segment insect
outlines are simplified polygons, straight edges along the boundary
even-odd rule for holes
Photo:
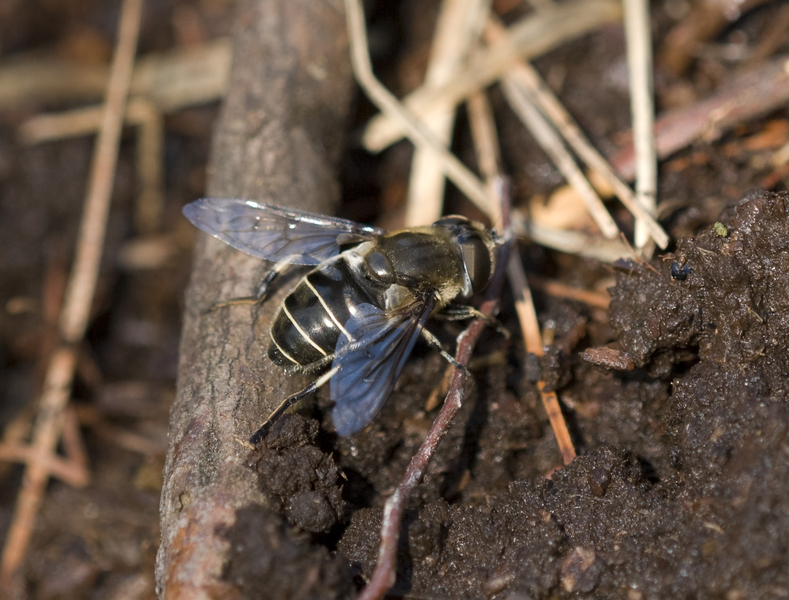
[[[439,313],[446,319],[467,319],[481,314],[465,302],[487,286],[494,272],[498,247],[503,242],[496,232],[461,216],[445,216],[432,225],[389,232],[343,219],[244,200],[207,198],[187,204],[182,211],[194,225],[240,251],[275,263],[255,297],[237,301],[262,302],[274,278],[291,265],[313,266],[281,304],[271,326],[269,356],[279,365],[316,373],[332,365],[309,386],[285,399],[250,440],[253,444],[263,438],[273,422],[291,405],[328,381],[334,405],[331,416],[338,435],[349,436],[366,426],[378,413],[393,388],[417,339],[422,336],[456,366],[435,337],[424,326],[430,315]]]

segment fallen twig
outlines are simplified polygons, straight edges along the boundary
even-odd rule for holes
[[[748,71],[730,80],[728,84],[713,95],[692,105],[664,113],[657,121],[654,128],[658,158],[664,158],[698,140],[712,141],[737,124],[764,114],[786,104],[789,99],[789,62],[785,56],[776,59],[760,68]],[[634,146],[630,143],[610,158],[611,164],[624,180],[632,180],[635,175]]]
[[[96,284],[106,228],[107,217],[125,105],[132,71],[142,9],[142,0],[124,0],[113,67],[108,89],[102,128],[96,143],[89,185],[75,258],[59,323],[60,343],[51,358],[40,400],[31,446],[36,461],[28,462],[13,518],[7,537],[0,566],[0,589],[14,596],[21,588],[21,567],[50,473],[47,460],[54,455],[64,422],[64,410],[68,402],[77,361],[79,344],[84,337]]]
[[[612,263],[621,258],[632,256],[633,250],[620,240],[609,240],[579,232],[553,228],[545,226],[528,219],[521,211],[514,210],[512,215],[513,229],[517,236],[526,238],[540,245],[563,252],[597,260],[608,263]]]
[[[529,286],[520,260],[511,259],[507,271],[513,293],[515,297],[516,310],[523,334],[527,352],[534,354],[539,357],[543,355],[543,344]],[[545,392],[545,382],[538,381],[537,386],[540,392],[542,401],[552,427],[564,464],[569,464],[576,456],[575,450],[555,392]]]
[[[90,482],[90,474],[86,467],[72,460],[64,459],[52,454],[43,456],[36,455],[34,448],[27,444],[12,445],[5,443],[0,443],[0,461],[30,464],[35,463],[43,463],[50,476],[58,479],[75,488],[82,488]]]
[[[259,596],[320,596],[324,584],[323,573],[285,581],[277,589],[250,589],[250,581],[237,588],[238,581],[224,577],[236,561],[245,562],[229,539],[251,533],[249,516],[268,512],[269,503],[247,465],[248,449],[237,442],[259,427],[261,416],[270,413],[286,391],[302,385],[301,377],[264,358],[266,341],[258,335],[272,320],[282,294],[248,310],[217,311],[207,316],[204,311],[220,299],[244,295],[267,267],[259,260],[221,247],[206,237],[196,245],[192,275],[187,292],[179,356],[178,387],[170,417],[169,440],[161,497],[161,537],[156,566],[157,585],[167,599],[220,598]],[[207,194],[218,197],[255,198],[278,205],[329,214],[335,209],[339,194],[337,170],[355,87],[349,63],[345,17],[334,3],[290,0],[285,4],[254,0],[237,3],[234,33],[234,58],[227,98],[215,128]],[[256,540],[269,549],[274,570],[292,559],[292,541],[303,546],[305,540],[282,521],[282,537]]]
[[[547,294],[554,297],[572,300],[586,304],[594,308],[598,308],[604,310],[608,310],[610,303],[610,298],[607,293],[597,292],[578,288],[553,280],[530,274],[527,277],[530,286]]]
[[[140,190],[135,207],[135,222],[137,233],[141,235],[150,235],[159,231],[164,210],[164,126],[162,114],[153,103],[143,99],[137,99],[141,118],[139,125],[136,149],[136,163],[140,186]]]
[[[483,174],[490,199],[491,212],[489,217],[493,226],[499,228],[503,227],[501,212],[495,200],[497,191],[495,187],[496,181],[490,174],[500,173],[501,156],[492,108],[486,94],[482,92],[475,92],[467,99],[467,108],[469,115],[469,122],[480,172]]]

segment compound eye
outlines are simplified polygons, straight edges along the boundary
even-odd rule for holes
[[[461,242],[461,247],[465,269],[471,284],[473,294],[479,293],[486,287],[492,275],[492,269],[490,253],[488,248],[482,239],[477,236],[470,236]]]

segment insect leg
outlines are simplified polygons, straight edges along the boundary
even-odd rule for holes
[[[509,330],[504,327],[499,320],[492,316],[483,313],[472,306],[462,305],[448,305],[432,317],[438,320],[455,321],[476,318],[484,320],[488,326],[492,327],[509,340],[510,334]]]
[[[340,369],[336,366],[319,377],[307,387],[284,399],[281,403],[268,417],[262,426],[250,436],[249,441],[251,444],[255,445],[264,438],[265,438],[274,422],[291,406],[305,396],[321,387],[324,384]]]
[[[441,343],[430,331],[425,328],[420,326],[420,334],[427,343],[436,348],[445,359],[454,367],[464,372],[468,373],[468,369],[464,366],[457,362],[455,358],[445,351]]]
[[[212,312],[220,308],[234,305],[257,304],[261,303],[266,299],[269,288],[278,275],[288,268],[296,259],[298,255],[292,255],[278,261],[266,275],[261,283],[255,296],[236,298],[216,303],[210,308],[208,312]]]

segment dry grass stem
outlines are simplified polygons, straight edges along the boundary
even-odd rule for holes
[[[484,23],[489,11],[491,0],[443,0],[436,27],[431,54],[425,77],[425,85],[440,86],[447,82],[465,63],[472,45],[480,37],[480,23]],[[408,190],[405,223],[407,227],[432,223],[441,216],[445,186],[445,177],[438,158],[428,149],[415,148]],[[451,106],[434,113],[427,125],[437,139],[446,147],[450,145],[455,119],[455,107]]]
[[[22,445],[25,441],[30,432],[34,414],[30,404],[17,413],[5,427],[0,442],[0,446],[8,448],[16,447]],[[0,458],[0,482],[10,473],[11,465],[3,461],[16,462],[16,459],[10,459]],[[0,451],[0,457],[4,453]]]
[[[501,83],[503,91],[509,105],[549,156],[568,182],[583,199],[588,211],[606,238],[615,239],[619,234],[619,229],[594,189],[575,162],[572,156],[562,142],[558,134],[536,107],[529,93],[510,76],[506,76]]]
[[[669,239],[665,231],[636,199],[632,189],[618,177],[609,163],[592,145],[567,111],[530,63],[523,61],[513,66],[509,76],[515,84],[529,92],[531,98],[582,160],[605,179],[628,210],[638,219],[645,223],[658,246],[666,249]],[[491,17],[486,25],[485,36],[488,43],[493,43],[506,33],[504,27]]]
[[[495,200],[497,192],[496,186],[501,169],[501,159],[497,133],[492,108],[486,94],[482,92],[475,92],[468,97],[467,104],[470,125],[480,171],[483,175],[490,200],[489,204],[491,208],[489,215],[492,225],[498,229],[502,227],[502,217],[499,205]]]
[[[514,254],[508,263],[507,273],[515,300],[516,310],[523,334],[526,351],[539,357],[543,355],[543,343],[530,289],[520,260],[513,260],[517,258]],[[540,392],[542,402],[547,414],[565,465],[569,464],[577,455],[555,392],[545,392],[545,382],[538,380],[537,385]]]
[[[101,132],[97,140],[75,258],[59,322],[60,344],[53,354],[48,367],[35,422],[31,448],[35,457],[54,456],[64,423],[64,410],[68,402],[77,361],[78,347],[85,333],[96,284],[106,228],[106,223],[124,112],[134,62],[143,0],[124,0]],[[37,460],[28,464],[5,545],[0,566],[0,588],[11,596],[22,590],[21,567],[50,473],[46,462]]]
[[[569,39],[579,36],[607,23],[617,22],[621,17],[620,3],[609,0],[573,0],[541,11],[508,28],[506,37],[477,56],[445,85],[438,87],[423,86],[403,99],[404,105],[421,120],[431,121],[433,110],[456,105],[475,91],[481,90],[501,78],[519,60],[540,55],[557,47]],[[363,140],[365,147],[372,152],[378,152],[403,137],[405,130],[403,124],[396,122],[391,115],[377,115],[368,123]]]
[[[157,233],[161,228],[162,217],[164,209],[164,126],[162,114],[154,104],[143,99],[136,99],[141,118],[138,127],[136,154],[137,171],[140,184],[140,191],[135,208],[135,223],[138,234],[145,236]]]
[[[223,97],[227,89],[232,53],[232,41],[227,38],[220,38],[202,46],[186,48],[143,57],[135,63],[129,95],[133,97],[145,97],[165,114],[186,107],[215,101]],[[0,108],[13,107],[41,101],[70,100],[92,101],[103,97],[107,89],[110,76],[110,68],[80,65],[59,59],[26,58],[8,62],[0,70]]]
[[[84,466],[51,454],[37,455],[33,447],[29,445],[12,445],[5,443],[0,443],[0,461],[26,463],[43,463],[51,476],[71,486],[77,488],[85,487],[90,481],[90,471]]]
[[[365,22],[360,0],[345,0],[350,42],[351,59],[355,75],[360,85],[375,104],[392,119],[398,122],[403,129],[408,132],[409,137],[418,147],[429,148],[440,160],[443,171],[469,199],[475,203],[484,211],[488,211],[488,198],[484,185],[458,158],[448,151],[426,126],[399,102],[374,76],[368,52],[366,29]]]
[[[578,232],[552,228],[530,221],[520,211],[514,210],[513,215],[513,230],[520,237],[528,238],[535,243],[566,253],[593,259],[610,264],[623,257],[633,256],[633,249],[619,240],[608,240]]]
[[[135,222],[139,234],[148,235],[159,231],[163,207],[164,181],[163,164],[164,158],[163,153],[164,131],[162,114],[153,103],[142,97],[129,99],[124,115],[124,124],[138,127],[137,153],[137,166],[141,189],[136,209]],[[100,128],[104,112],[104,105],[83,107],[62,112],[34,116],[18,128],[18,136],[22,144],[33,145],[44,142],[96,133]]]
[[[524,345],[527,351],[538,356],[543,356],[543,338],[534,306],[532,297],[521,261],[512,257],[507,267],[507,272],[512,292],[515,296],[515,306],[518,319],[523,335]]]
[[[657,162],[654,132],[654,118],[652,40],[649,13],[649,2],[645,0],[624,0],[624,18],[629,76],[634,145],[636,160],[636,199],[650,214],[654,214],[656,209],[657,185]],[[647,246],[649,239],[648,227],[641,220],[636,219],[634,240],[636,248],[641,249]]]
[[[67,406],[63,412],[63,424],[61,436],[61,442],[64,453],[71,463],[84,474],[84,485],[88,484],[90,480],[89,462],[87,452],[80,428],[80,424],[75,411],[73,407]]]
[[[82,488],[89,484],[91,476],[88,466],[87,454],[83,441],[75,411],[67,408],[63,413],[63,425],[62,442],[66,460],[55,454],[38,454],[34,447],[23,442],[25,435],[29,432],[30,424],[29,414],[21,413],[22,418],[6,430],[3,442],[0,442],[0,461],[30,463],[41,462],[45,464],[51,476],[56,478],[76,488]]]
[[[610,303],[610,296],[606,293],[596,292],[578,288],[553,280],[529,274],[528,279],[530,286],[554,297],[572,300],[586,304],[592,307],[608,311]]]
[[[44,142],[97,133],[100,129],[104,113],[104,104],[82,107],[61,112],[44,114],[35,116],[22,123],[17,131],[18,137],[20,142],[27,145],[33,145]],[[142,126],[150,117],[152,103],[142,98],[133,98],[128,101],[124,115],[124,125]]]

